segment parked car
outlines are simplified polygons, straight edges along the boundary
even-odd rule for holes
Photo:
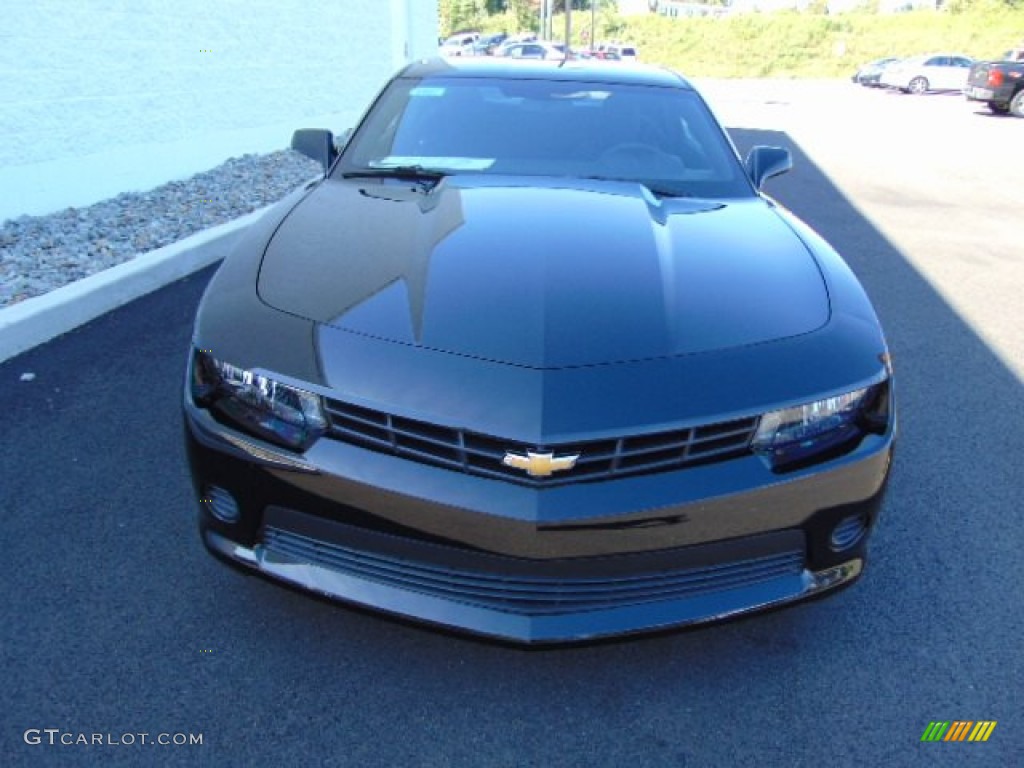
[[[498,47],[492,54],[496,57],[503,57],[519,59],[562,60],[566,58],[566,53],[564,44],[539,41],[525,42],[508,43]]]
[[[197,312],[182,395],[186,446],[198,500],[201,540],[215,556],[244,569],[327,596],[443,626],[524,643],[573,641],[709,621],[827,594],[858,579],[889,476],[896,420],[889,350],[871,303],[850,268],[818,234],[761,192],[766,180],[791,168],[788,149],[756,146],[743,161],[693,84],[666,69],[467,57],[411,63],[388,82],[339,152],[329,130],[297,130],[291,146],[320,163],[325,177],[298,190],[262,215],[211,279]]]
[[[939,53],[907,58],[891,64],[882,71],[880,81],[883,86],[898,89],[906,93],[921,94],[931,91],[960,91],[965,86],[969,69],[973,62],[971,58],[962,54],[948,53]]]
[[[977,62],[971,67],[964,93],[968,100],[985,102],[991,111],[997,114],[1012,114],[1019,117],[1024,117],[1024,48],[1007,52],[1000,62]]]
[[[636,46],[619,43],[603,43],[597,46],[596,53],[598,58],[613,60],[620,60],[628,62],[634,62],[638,60],[638,52]]]
[[[896,57],[887,57],[870,62],[861,66],[854,74],[851,79],[855,83],[865,86],[872,87],[881,87],[880,81],[882,73],[887,67],[901,60]]]
[[[445,40],[439,50],[439,54],[443,56],[460,56],[473,54],[473,46],[480,37],[478,33],[460,33],[452,36]]]
[[[622,60],[618,53],[612,51],[596,49],[592,51],[587,51],[586,55],[587,57],[595,60],[610,61],[620,61]]]
[[[492,55],[495,49],[503,43],[509,36],[505,33],[496,34],[483,36],[473,44],[473,51],[474,55]]]

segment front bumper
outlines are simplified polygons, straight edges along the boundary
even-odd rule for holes
[[[211,513],[209,502],[200,503],[200,528],[205,545],[218,557],[263,575],[330,597],[451,628],[522,643],[555,643],[652,630],[715,620],[814,596],[857,579],[863,566],[867,539],[884,495],[892,449],[891,435],[866,437],[859,448],[821,468],[798,471],[766,483],[764,467],[755,456],[673,472],[539,490],[423,465],[329,440],[321,440],[304,456],[296,458],[229,429],[186,402],[186,443],[198,495],[207,500],[213,488],[228,492],[238,503],[238,521],[228,523]],[[836,548],[833,533],[854,521],[855,535]]]
[[[710,546],[660,552],[658,559],[675,561],[664,570],[650,572],[650,559],[635,557],[639,571],[624,577],[615,572],[630,563],[597,559],[582,563],[557,563],[554,571],[533,565],[534,575],[514,574],[516,562],[435,547],[435,554],[451,559],[442,565],[403,558],[401,540],[378,540],[379,549],[366,549],[368,535],[288,510],[270,509],[264,538],[253,548],[244,547],[208,529],[203,540],[213,553],[267,576],[322,595],[454,629],[522,643],[561,643],[711,621],[780,605],[818,594],[856,579],[864,561],[858,557],[817,573],[803,569],[802,537],[798,534],[742,540],[717,548]],[[706,565],[681,565],[712,558]],[[352,539],[362,539],[362,547],[354,550]],[[771,549],[786,545],[791,549],[771,553]]]

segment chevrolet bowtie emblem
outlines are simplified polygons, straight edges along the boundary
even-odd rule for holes
[[[536,453],[528,451],[525,456],[509,451],[504,455],[503,464],[507,466],[526,471],[530,476],[539,477],[549,477],[553,472],[571,469],[579,458],[579,454],[555,457],[553,453]]]

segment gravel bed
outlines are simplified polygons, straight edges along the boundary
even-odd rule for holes
[[[173,181],[146,192],[131,192],[82,208],[71,208],[46,216],[22,216],[0,224],[0,308],[23,301],[131,259],[140,254],[171,244],[199,231],[234,219],[278,200],[319,173],[319,165],[289,149],[273,153],[233,158],[213,169],[184,180]]]

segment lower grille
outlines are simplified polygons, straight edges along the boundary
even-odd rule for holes
[[[600,575],[601,561],[598,557],[555,562],[558,575],[529,576],[522,573],[529,561],[497,555],[475,554],[477,561],[493,566],[493,570],[471,569],[454,565],[449,567],[397,557],[392,554],[355,549],[271,526],[263,528],[262,548],[268,557],[277,556],[405,590],[519,615],[547,615],[613,608],[653,602],[706,596],[720,591],[748,587],[782,577],[800,575],[805,560],[802,547],[740,560],[673,569],[641,570],[646,554],[624,555],[604,560],[615,563],[610,575]],[[624,566],[632,559],[638,564],[636,574]],[[542,571],[553,563],[541,562],[536,570]],[[685,550],[680,550],[680,560],[685,559]],[[666,552],[657,553],[663,561]],[[573,575],[574,566],[580,575]]]
[[[329,438],[414,460],[472,474],[493,477],[522,484],[545,487],[636,474],[663,471],[724,460],[749,453],[750,443],[759,421],[754,417],[661,432],[598,440],[548,445],[525,445],[501,438],[432,424],[358,406],[327,398],[325,405],[330,427]],[[502,463],[507,451],[523,454],[529,451],[565,456],[580,454],[572,470],[555,475],[535,477]]]

